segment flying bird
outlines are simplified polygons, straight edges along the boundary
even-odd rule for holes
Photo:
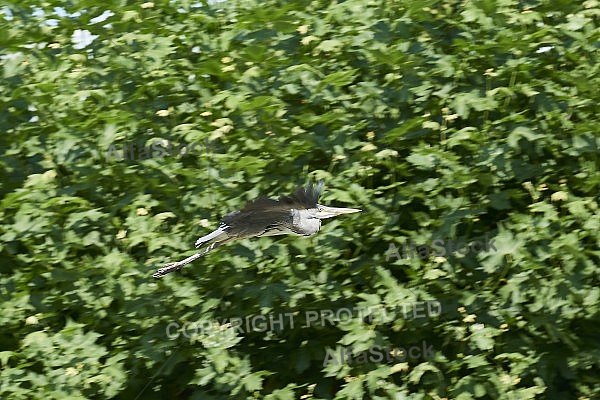
[[[306,187],[300,187],[292,194],[288,196],[281,196],[277,200],[264,197],[260,197],[246,204],[242,209],[228,214],[223,217],[219,227],[210,234],[198,238],[195,244],[196,248],[207,245],[205,249],[181,261],[169,263],[156,271],[152,277],[159,278],[188,264],[215,248],[236,240],[253,237],[258,237],[293,234],[293,235],[308,236],[315,234],[320,230],[322,219],[334,217],[339,215],[360,212],[361,209],[328,207],[317,203],[323,188],[323,181],[320,181],[315,189],[311,183]]]

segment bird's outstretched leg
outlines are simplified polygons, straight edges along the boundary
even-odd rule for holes
[[[219,242],[214,242],[205,249],[195,254],[180,261],[176,262],[167,263],[164,267],[157,270],[153,275],[154,278],[160,278],[171,272],[181,269],[184,266],[190,263],[199,258],[214,248]]]
[[[198,238],[195,243],[195,247],[198,248],[202,246],[204,244],[208,242],[216,240],[217,241],[222,241],[228,238],[228,236],[227,231],[223,228],[225,228],[225,224],[221,224],[221,226],[217,229],[211,233],[202,237]]]

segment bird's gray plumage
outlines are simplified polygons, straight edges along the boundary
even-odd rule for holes
[[[196,248],[208,245],[204,250],[176,263],[170,263],[156,272],[153,276],[159,278],[195,260],[214,248],[235,240],[252,237],[258,237],[291,234],[307,236],[317,233],[320,229],[322,219],[332,217],[337,215],[362,211],[357,209],[327,207],[317,203],[323,188],[322,180],[315,189],[311,182],[307,187],[300,187],[292,194],[288,196],[281,196],[276,200],[264,197],[260,197],[247,203],[242,209],[228,214],[223,217],[219,227],[213,232],[198,239],[195,243]]]

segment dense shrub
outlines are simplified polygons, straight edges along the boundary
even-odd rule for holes
[[[0,171],[0,257],[0,397],[9,399],[142,398],[210,399],[233,398],[591,399],[600,396],[599,282],[598,139],[600,8],[599,2],[533,1],[246,1],[74,2],[26,0],[0,8]],[[259,195],[287,195],[299,184],[324,179],[323,204],[363,208],[362,213],[325,221],[320,233],[310,238],[284,237],[246,240],[218,249],[181,271],[156,281],[150,275],[164,263],[192,254],[195,239],[217,227],[219,218]],[[409,348],[427,342],[436,356],[324,365],[325,356],[351,347],[356,354],[373,346]],[[486,251],[397,258],[389,248],[428,244],[438,240],[458,242],[493,241]],[[196,153],[148,158],[139,150],[160,140],[178,144],[200,143]],[[276,321],[282,314],[287,322],[268,329],[238,329],[233,321]],[[322,312],[355,309],[351,320],[327,322]],[[137,148],[122,161],[108,151]]]

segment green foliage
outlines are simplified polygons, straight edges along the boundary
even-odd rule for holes
[[[341,2],[301,1],[150,2],[24,1],[0,7],[0,171],[0,254],[0,397],[13,399],[140,398],[214,399],[239,398],[590,399],[600,397],[599,282],[600,235],[597,109],[600,99],[598,1],[378,1],[352,0]],[[327,182],[321,203],[362,208],[363,213],[326,221],[316,237],[246,240],[223,248],[158,281],[150,276],[161,265],[192,253],[194,240],[217,226],[219,218],[256,196],[286,194],[310,179]],[[327,349],[349,346],[360,352],[374,345],[410,347],[424,341],[434,346],[434,359],[322,366]],[[498,251],[385,260],[389,243],[429,243],[437,239],[471,242],[490,235]],[[106,157],[109,146],[147,146],[159,139],[177,143],[210,143],[201,154],[120,161]],[[384,306],[391,318],[381,320],[355,315],[346,323],[303,324],[307,312]],[[291,314],[296,323],[264,332],[235,329],[230,319]],[[407,318],[402,307],[429,299],[441,302],[443,313],[437,317]]]

